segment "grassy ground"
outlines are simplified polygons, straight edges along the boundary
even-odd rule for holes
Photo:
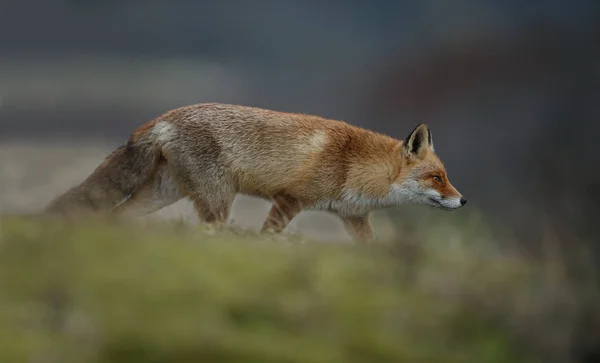
[[[463,227],[461,234],[442,225],[417,244],[399,243],[368,247],[339,244],[315,243],[298,238],[259,236],[253,233],[174,224],[142,222],[133,224],[97,222],[82,223],[75,226],[5,217],[0,223],[0,362],[264,362],[554,362],[567,362],[573,328],[582,306],[559,261],[551,257],[535,263],[516,253],[501,251],[475,224]]]

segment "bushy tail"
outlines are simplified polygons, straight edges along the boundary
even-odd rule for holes
[[[56,198],[46,207],[45,212],[52,214],[60,214],[74,216],[91,213],[109,213],[128,200],[152,175],[157,167],[157,163],[161,156],[161,147],[150,131],[140,135],[132,136],[126,144],[119,147],[106,157],[103,163],[97,167],[86,180]]]

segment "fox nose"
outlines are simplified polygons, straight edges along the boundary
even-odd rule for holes
[[[461,206],[464,206],[467,202],[467,200],[463,197],[461,197],[460,202]]]

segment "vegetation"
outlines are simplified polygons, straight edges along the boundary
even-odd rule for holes
[[[591,289],[569,283],[564,264],[556,255],[535,261],[525,258],[513,248],[500,248],[474,223],[458,230],[442,225],[429,235],[421,235],[418,244],[390,243],[367,247],[343,243],[319,243],[291,237],[262,236],[249,232],[176,224],[104,222],[92,221],[71,225],[21,218],[6,218],[0,221],[0,362],[183,362],[306,363],[361,362],[562,362],[570,361],[571,339],[582,311],[591,298],[580,293]]]

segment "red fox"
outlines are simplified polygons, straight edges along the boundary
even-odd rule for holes
[[[186,197],[192,200],[200,221],[223,224],[227,222],[234,197],[239,193],[261,197],[274,202],[261,231],[281,232],[293,218],[303,210],[328,211],[339,216],[350,234],[358,241],[371,242],[375,237],[368,217],[371,211],[406,204],[424,204],[447,210],[457,209],[466,204],[466,200],[449,181],[443,164],[434,152],[432,134],[427,125],[418,124],[404,141],[339,121],[306,114],[286,113],[246,106],[206,103],[173,109],[139,127],[132,133],[127,142],[108,155],[86,180],[54,199],[46,208],[46,212],[73,216],[88,213],[142,215],[156,211]]]

